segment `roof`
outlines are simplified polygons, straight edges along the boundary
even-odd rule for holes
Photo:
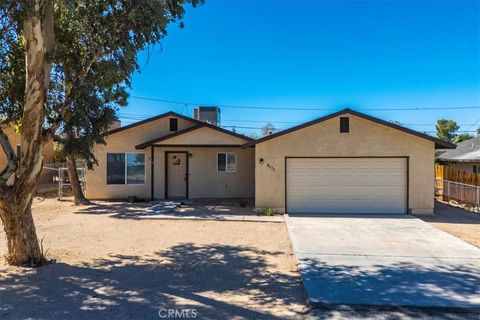
[[[438,158],[441,161],[447,161],[470,162],[480,162],[480,136],[475,137],[475,138],[461,142],[461,143],[457,144],[457,148],[453,150],[448,150],[440,155]]]
[[[320,118],[311,121],[276,133],[253,141],[245,144],[244,147],[250,147],[255,145],[296,131],[345,114],[350,114],[395,129],[402,131],[406,133],[414,135],[421,138],[435,142],[435,148],[452,149],[456,148],[455,144],[453,144],[420,132],[400,126],[396,124],[386,121],[346,108],[342,110]]]
[[[144,120],[133,123],[129,125],[123,126],[119,128],[113,129],[108,132],[108,136],[109,135],[136,127],[165,117],[171,116],[193,122],[199,124],[204,123],[200,121],[186,116],[181,115],[177,113],[170,111],[171,112],[164,113]]]
[[[209,128],[223,133],[229,135],[251,142],[253,139],[237,133],[215,126],[205,122],[196,121],[200,123],[197,124],[197,125],[169,134],[150,140],[136,146],[135,149],[143,149],[147,147],[174,137],[202,128]],[[237,145],[242,147],[242,144]],[[220,143],[219,146],[223,146]],[[231,146],[233,145],[228,145]]]

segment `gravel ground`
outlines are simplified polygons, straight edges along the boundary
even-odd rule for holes
[[[37,269],[9,267],[4,263],[5,244],[3,228],[0,233],[0,319],[165,319],[168,312],[178,312],[169,318],[224,319],[426,319],[479,319],[479,314],[424,310],[383,310],[364,308],[357,310],[316,309],[309,313],[285,224],[281,223],[253,222],[166,220],[129,218],[129,214],[119,214],[119,205],[92,207],[74,207],[70,201],[61,202],[51,199],[36,198],[33,208],[37,230],[49,258],[56,261]],[[457,212],[446,206],[438,208],[436,217],[425,219],[436,226],[479,247],[479,220],[470,213],[460,219]],[[131,204],[126,211],[145,210],[148,204]]]
[[[305,319],[307,309],[302,287],[285,224],[279,223],[156,220],[152,219],[131,219],[113,214],[107,210],[93,211],[85,207],[75,207],[69,202],[59,202],[54,199],[43,199],[36,198],[33,208],[39,237],[44,239],[43,244],[49,259],[56,259],[54,263],[35,269],[7,267],[3,258],[5,246],[3,229],[0,234],[0,318],[5,319],[92,319],[160,319],[158,312],[165,316],[170,308],[185,315],[195,313],[197,319]]]

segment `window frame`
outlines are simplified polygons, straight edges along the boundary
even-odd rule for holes
[[[126,186],[131,185],[133,186],[146,185],[146,168],[147,168],[146,164],[147,160],[145,152],[107,152],[106,155],[106,185],[109,186]],[[111,154],[124,154],[125,163],[124,164],[124,183],[122,184],[109,184],[108,181],[108,155]],[[127,183],[128,181],[128,176],[127,172],[128,164],[128,155],[131,154],[143,154],[144,156],[144,176],[143,183]]]
[[[178,118],[175,118],[171,117],[173,118],[169,118],[169,131],[172,132],[178,132]],[[175,130],[172,130],[172,124],[174,124],[173,126]]]
[[[237,163],[237,156],[236,152],[217,152],[216,161],[216,167],[217,173],[236,173]],[[229,154],[233,154],[235,158],[235,168],[233,171],[229,170],[228,169],[228,156]],[[220,154],[224,154],[225,156],[225,171],[220,171],[219,168],[219,160],[218,158]]]
[[[350,126],[349,117],[340,117],[339,129],[340,133],[349,133]]]

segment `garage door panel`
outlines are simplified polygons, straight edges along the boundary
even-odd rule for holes
[[[323,202],[321,207],[314,201],[302,201],[297,204],[294,200],[290,205],[293,207],[298,207],[297,211],[289,213],[308,214],[401,214],[405,213],[403,202],[401,199],[393,202],[394,209],[392,209],[392,201],[377,201],[373,206],[371,201],[347,201],[343,202],[335,201],[327,201]]]
[[[341,183],[344,185],[350,184],[348,186],[362,188],[360,187],[369,186],[373,187],[377,186],[381,187],[386,186],[397,186],[401,187],[405,186],[406,179],[395,179],[395,177],[391,177],[391,180],[387,180],[387,181],[383,178],[373,178],[369,181],[352,181],[351,178],[344,177],[344,178],[333,179],[332,181],[326,181],[319,177],[309,177],[308,181],[305,181],[303,177],[297,176],[289,181],[291,186],[293,186],[301,188],[307,186],[326,186],[336,188],[337,184]]]
[[[309,187],[302,187],[300,188],[295,188],[295,191],[289,196],[294,199],[305,200],[312,199],[312,195],[314,200],[320,198],[323,200],[343,200],[341,199],[360,200],[362,199],[367,200],[381,200],[385,199],[394,200],[404,200],[403,192],[403,188],[396,186],[378,186],[366,188],[360,187],[332,188],[328,186],[321,186],[316,188],[314,194],[310,191],[313,186]]]
[[[311,158],[288,158],[287,163],[287,209],[289,213],[346,213],[355,214],[368,213],[397,214],[406,212],[406,191],[407,179],[406,170],[407,166],[405,158],[381,158],[377,159],[367,158],[338,158],[333,159]]]

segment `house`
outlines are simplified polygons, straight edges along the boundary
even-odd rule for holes
[[[245,147],[254,147],[256,160],[255,185],[255,201],[256,207],[270,206],[281,212],[296,213],[332,213],[355,214],[369,213],[396,214],[402,213],[423,214],[432,214],[434,204],[434,171],[435,149],[439,148],[454,149],[455,145],[422,133],[348,109],[340,111],[246,144]]]
[[[455,145],[415,131],[348,109],[338,112],[274,134],[255,140],[201,121],[171,112],[111,131],[106,140],[107,146],[96,146],[95,153],[99,163],[95,170],[87,173],[87,197],[109,199],[133,196],[156,199],[175,198],[254,198],[257,209],[272,208],[277,212],[300,213],[333,213],[354,214],[371,213],[394,214],[408,213],[417,214],[428,214],[433,212],[434,198],[434,170],[435,148],[453,149]]]
[[[12,126],[6,126],[2,128],[9,140],[11,145],[15,151],[18,156],[20,147],[20,134],[16,132]],[[42,152],[43,158],[43,165],[55,162],[54,161],[54,155],[53,140],[50,140],[44,144]],[[48,183],[53,182],[53,171],[46,170],[42,170],[39,180],[40,183]],[[7,158],[4,152],[0,149],[0,170],[4,169],[7,163]]]
[[[471,172],[475,173],[480,174],[480,136],[476,136],[476,137],[462,142],[457,145],[456,149],[452,150],[446,150],[437,157],[437,159],[441,164],[453,167],[453,168],[467,172]]]
[[[233,199],[252,199],[254,195],[254,149],[241,148],[245,143],[253,141],[249,138],[221,128],[210,123],[194,119],[172,112],[164,114],[110,131],[106,139],[106,145],[95,146],[95,155],[98,160],[98,166],[92,171],[86,173],[86,197],[93,199],[122,199],[132,196],[151,199],[181,199],[185,198],[198,199],[226,198]]]

